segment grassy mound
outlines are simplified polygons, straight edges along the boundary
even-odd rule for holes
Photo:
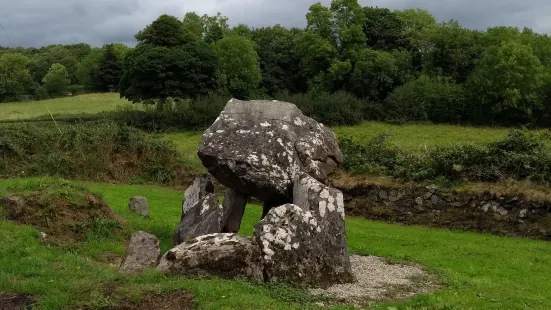
[[[20,224],[29,225],[46,234],[43,238],[49,243],[64,244],[86,241],[90,238],[101,238],[122,236],[122,229],[124,225],[124,220],[113,212],[103,199],[84,188],[62,182],[57,183],[35,184],[28,188],[13,188],[0,201],[0,217]]]
[[[128,183],[189,184],[195,173],[184,161],[181,155],[170,141],[157,139],[137,129],[113,123],[104,122],[61,127],[61,132],[52,124],[21,124],[5,125],[1,128],[0,145],[0,177],[43,176],[50,176],[81,180],[112,181]]]

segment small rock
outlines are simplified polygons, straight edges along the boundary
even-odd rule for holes
[[[417,197],[415,201],[417,205],[421,206],[423,205],[423,201],[422,197]]]
[[[39,232],[38,235],[40,239],[45,239],[47,238],[47,234],[43,232]]]
[[[522,209],[524,210],[521,210],[519,215],[521,219],[522,218],[526,218],[527,216],[528,210],[526,209]]]
[[[433,193],[431,192],[427,192],[426,194],[425,192],[424,199],[430,199],[432,197]]]
[[[139,215],[143,217],[149,217],[148,202],[146,197],[139,196],[135,196],[130,199],[129,205],[129,209]]]
[[[508,212],[505,208],[501,207],[500,207],[496,210],[496,214],[497,213],[502,216],[506,216],[508,213]]]
[[[433,195],[431,198],[431,201],[433,205],[437,205],[440,201],[440,199],[437,195]]]
[[[133,234],[126,250],[125,256],[119,268],[119,272],[124,273],[138,273],[148,268],[155,267],[159,261],[160,253],[159,241],[157,237],[149,233],[141,231],[138,231]]]
[[[488,211],[491,206],[489,203],[485,203],[487,204],[483,204],[481,208],[484,212],[488,212]]]
[[[388,197],[388,196],[387,192],[383,190],[384,191],[380,191],[379,194],[379,198],[384,199],[386,200]]]

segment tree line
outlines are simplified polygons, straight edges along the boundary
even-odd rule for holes
[[[323,101],[323,107],[335,110],[344,123],[367,119],[407,121],[427,121],[447,123],[546,125],[551,117],[551,38],[546,34],[539,34],[528,28],[492,27],[484,31],[467,29],[455,20],[439,22],[427,11],[420,9],[393,10],[377,7],[362,7],[357,0],[333,0],[329,6],[313,4],[306,15],[307,26],[303,28],[288,28],[278,25],[253,29],[243,24],[230,28],[227,18],[219,13],[213,17],[189,12],[182,18],[164,14],[136,34],[137,45],[133,48],[120,44],[110,44],[95,49],[86,44],[54,45],[36,49],[0,49],[0,101],[15,100],[38,89],[42,97],[63,95],[70,91],[119,91],[121,96],[134,102],[157,103],[161,108],[167,99],[194,99],[214,93],[225,93],[237,98],[284,98],[302,102],[305,109]],[[334,95],[341,99],[332,107],[330,102]]]

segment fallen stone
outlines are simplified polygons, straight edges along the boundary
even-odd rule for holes
[[[521,210],[519,214],[520,218],[526,218],[527,216],[528,210],[526,209],[522,209],[524,210]]]
[[[143,217],[149,217],[148,201],[146,197],[139,196],[135,196],[130,199],[129,205],[129,209],[139,215]]]
[[[328,223],[319,223],[312,211],[305,211],[296,205],[292,204],[287,204],[273,209],[255,227],[254,235],[256,242],[260,245],[264,264],[264,274],[266,282],[279,283],[285,283],[299,287],[325,287],[339,283],[350,283],[354,280],[346,247],[335,241],[344,239],[343,231],[335,230],[329,230],[332,224]],[[325,211],[327,217],[336,212]]]
[[[0,206],[4,206],[4,211],[9,218],[17,218],[23,215],[25,212],[26,207],[25,200],[21,197],[14,195],[7,195],[0,199]]]
[[[224,215],[222,228],[222,232],[227,233],[235,233],[239,232],[242,219],[245,209],[247,203],[248,197],[239,193],[229,187],[226,191],[223,202],[222,207],[224,211]]]
[[[120,273],[138,273],[149,268],[155,267],[159,261],[160,253],[159,241],[157,237],[149,233],[141,231],[137,231],[132,235],[124,257],[119,269]]]
[[[222,223],[223,213],[222,206],[219,205],[217,196],[214,194],[208,194],[187,210],[183,216],[175,234],[173,239],[173,243],[175,246],[193,238],[204,235],[221,232],[222,228]]]
[[[235,234],[208,234],[185,242],[171,249],[162,257],[156,270],[169,274],[190,275],[212,275],[224,278],[236,278],[243,277],[254,282],[262,282],[263,278],[261,254],[259,247],[251,238],[242,236]]]
[[[235,190],[244,195],[266,201],[278,202],[280,201],[291,202],[293,181],[297,172],[302,171],[325,183],[329,173],[343,160],[335,134],[328,128],[303,114],[295,105],[288,102],[255,100],[251,101],[242,101],[233,99],[228,102],[218,118],[203,135],[198,150],[198,155],[203,164],[218,181],[227,187]]]

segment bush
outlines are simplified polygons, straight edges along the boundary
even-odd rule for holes
[[[63,126],[61,136],[55,126],[42,125],[13,125],[2,128],[3,135],[0,139],[0,175],[7,176],[51,176],[75,179],[101,181],[120,181],[126,183],[135,178],[140,178],[149,183],[166,184],[178,184],[189,181],[190,171],[185,165],[181,156],[170,141],[157,140],[137,129],[130,127],[111,123],[94,123],[83,125]]]
[[[407,121],[430,121],[438,123],[456,123],[461,120],[464,114],[465,104],[464,94],[462,89],[459,85],[442,78],[431,78],[423,75],[416,80],[407,83],[395,89],[386,99],[386,107],[389,119]]]
[[[548,185],[551,181],[551,156],[545,147],[545,138],[526,130],[512,130],[504,140],[483,145],[466,145],[432,148],[423,153],[413,153],[407,150],[399,149],[390,142],[388,135],[381,135],[374,138],[366,144],[361,144],[347,137],[340,138],[339,143],[344,156],[344,168],[351,173],[378,175],[389,175],[400,179],[417,181],[443,179],[450,181],[486,181],[493,182],[506,179],[527,180]]]
[[[287,93],[277,94],[275,99],[288,102],[295,104],[306,115],[328,126],[351,125],[355,125],[360,123],[362,119],[362,108],[366,103],[362,101],[347,92],[339,91],[334,93],[321,92],[317,93],[297,94],[291,95]]]

